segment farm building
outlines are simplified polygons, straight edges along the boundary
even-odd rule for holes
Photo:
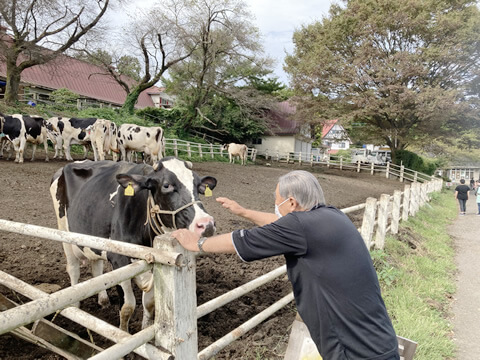
[[[56,59],[44,64],[31,67],[22,71],[19,97],[21,100],[37,102],[44,101],[49,101],[51,93],[55,90],[65,88],[79,95],[76,103],[79,108],[92,105],[114,107],[122,106],[126,98],[126,92],[112,77],[108,76],[103,68],[99,66],[65,55],[60,55]],[[174,103],[174,99],[166,94],[163,88],[154,86],[142,92],[139,97],[135,108],[156,107],[171,108]],[[0,98],[2,98],[5,91],[6,79],[6,61],[0,57]],[[121,79],[130,84],[134,84],[134,80],[123,75]]]
[[[339,150],[344,150],[349,149],[352,142],[349,137],[344,127],[339,123],[339,119],[331,120],[324,124],[322,131],[322,144],[327,148],[329,153],[335,153]]]
[[[271,130],[261,138],[252,140],[252,146],[256,147],[258,155],[267,155],[271,156],[277,154],[284,155],[290,153],[311,153],[311,144],[313,140],[310,135],[308,125],[301,126],[294,120],[289,117],[295,113],[296,109],[295,105],[287,101],[285,101],[278,104],[277,108],[271,111],[270,116],[272,123]]]

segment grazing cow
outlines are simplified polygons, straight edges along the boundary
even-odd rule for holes
[[[91,142],[94,151],[94,155],[95,161],[101,160],[105,160],[105,154],[111,152],[112,152],[113,161],[117,161],[117,153],[119,152],[117,142],[117,127],[115,123],[109,120],[103,119],[99,119],[93,124],[86,128],[87,135]]]
[[[216,179],[209,176],[201,178],[191,170],[191,164],[168,156],[153,166],[123,162],[102,161],[94,162],[88,160],[69,164],[57,171],[52,180],[50,190],[56,212],[59,229],[112,239],[151,247],[155,232],[148,217],[157,206],[164,212],[156,217],[165,230],[171,228],[187,228],[202,236],[211,236],[215,231],[214,218],[206,213],[202,204],[199,200],[199,194],[204,194],[207,184],[211,190],[216,186]],[[80,261],[92,260],[92,275],[96,276],[102,273],[104,256],[98,255],[88,248],[81,249],[77,246],[64,243],[64,248],[67,260],[67,269],[72,285],[78,283]],[[120,283],[123,290],[125,302],[120,311],[120,326],[123,330],[128,331],[128,323],[135,307],[135,301],[130,280]],[[137,285],[145,291],[143,298],[144,311],[142,327],[151,322],[153,309],[153,294],[150,277],[148,281],[136,279]],[[132,262],[128,257],[108,252],[107,257],[114,270]],[[99,303],[103,305],[108,304],[108,295],[104,292],[99,297]],[[133,187],[134,196],[127,196],[123,190],[128,187]],[[147,201],[152,207],[147,210]]]
[[[229,161],[230,163],[234,163],[234,157],[239,157],[242,165],[246,165],[246,160],[248,152],[248,147],[243,144],[239,144],[232,143],[228,144],[224,144],[222,147],[222,150],[228,150],[229,157]]]
[[[160,127],[144,127],[132,124],[123,124],[119,127],[117,136],[119,149],[122,155],[122,160],[127,161],[132,161],[131,151],[141,152],[150,157],[152,164],[162,158],[162,144],[164,143],[163,136],[163,129]]]
[[[33,148],[31,161],[34,161],[37,144],[44,144],[45,154],[45,161],[49,161],[47,139],[47,131],[44,119],[38,116],[21,115],[21,114],[6,115],[0,114],[0,116],[3,120],[2,133],[7,140],[12,143],[16,154],[15,162],[20,163],[24,163],[24,154],[26,143],[28,142],[32,143]]]
[[[97,118],[70,118],[54,117],[47,120],[47,126],[50,125],[54,130],[57,133],[55,141],[57,142],[57,148],[60,141],[62,142],[66,160],[73,161],[73,159],[70,153],[70,146],[74,144],[84,145],[85,153],[85,159],[87,155],[87,148],[91,143],[86,131],[87,127],[94,124],[97,120]],[[51,132],[51,136],[55,136],[53,132]],[[61,136],[61,141],[58,135],[59,133]]]

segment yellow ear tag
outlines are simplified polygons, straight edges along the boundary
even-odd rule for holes
[[[208,186],[207,184],[206,187],[206,188],[204,193],[205,197],[211,197],[212,195],[212,191]]]
[[[124,195],[127,196],[134,196],[134,189],[131,182],[129,182],[127,187],[125,188]]]

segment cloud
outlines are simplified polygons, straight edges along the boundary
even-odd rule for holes
[[[282,68],[285,56],[285,52],[289,53],[293,53],[293,44],[292,39],[294,31],[301,28],[301,26],[309,24],[321,19],[327,15],[331,4],[336,1],[330,0],[323,0],[319,1],[307,0],[298,0],[294,1],[280,0],[246,0],[250,11],[256,17],[253,21],[259,29],[263,36],[265,53],[276,60],[276,65],[274,71],[279,80],[286,84],[288,83],[287,76]]]

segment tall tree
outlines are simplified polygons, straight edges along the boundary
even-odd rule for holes
[[[242,133],[241,129],[264,129],[264,114],[269,105],[269,96],[262,96],[261,90],[257,88],[254,79],[262,77],[270,72],[271,60],[263,56],[263,50],[260,44],[260,35],[258,29],[249,21],[252,17],[243,1],[239,0],[204,0],[196,3],[195,11],[198,15],[197,23],[198,35],[201,40],[200,45],[188,60],[177,64],[169,71],[170,79],[166,81],[167,89],[177,95],[177,102],[185,108],[186,115],[182,125],[185,129],[201,129],[205,131],[216,132],[222,135],[236,133],[237,140]],[[233,130],[234,124],[238,124],[237,131]],[[250,132],[244,131],[245,136]]]
[[[341,117],[363,127],[356,128],[369,138],[389,145],[393,151],[406,148],[410,144],[422,142],[433,136],[458,136],[465,128],[478,123],[478,112],[475,102],[480,94],[470,85],[478,73],[480,58],[480,17],[476,1],[466,0],[427,0],[423,1],[405,0],[344,0],[342,6],[332,5],[328,17],[309,25],[304,26],[294,33],[294,52],[285,59],[285,69],[292,77],[293,85],[300,95],[300,116],[320,122],[333,118]]]
[[[0,34],[0,60],[6,64],[6,80],[5,101],[11,103],[17,101],[21,74],[24,70],[33,66],[47,63],[70,48],[95,27],[107,10],[110,0],[82,0],[71,2],[52,0],[43,1],[33,0],[0,0],[0,25],[7,25]]]

